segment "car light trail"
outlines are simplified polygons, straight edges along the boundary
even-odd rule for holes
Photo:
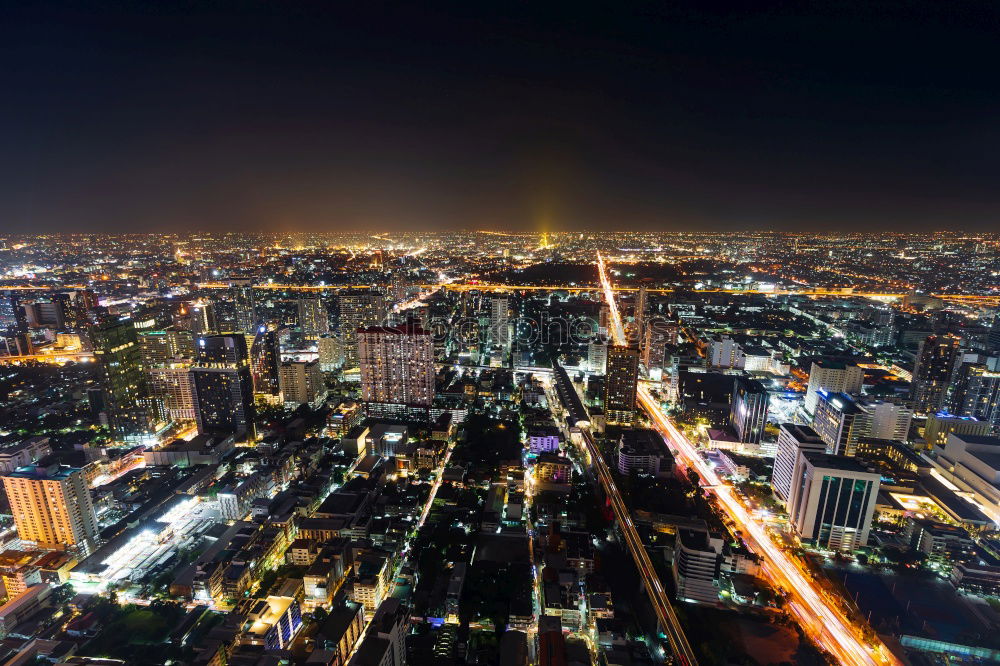
[[[865,628],[853,622],[838,609],[835,600],[827,601],[827,595],[815,581],[810,580],[791,556],[775,544],[760,523],[753,519],[734,494],[731,486],[724,484],[715,472],[701,457],[691,442],[665,415],[647,386],[641,385],[637,393],[638,403],[681,462],[699,475],[701,481],[716,498],[719,506],[734,522],[747,546],[762,558],[762,570],[770,580],[785,591],[790,597],[788,608],[804,631],[823,649],[832,654],[839,663],[872,666],[884,664],[898,665],[903,663],[877,640],[870,645],[861,635]],[[604,259],[598,254],[599,274],[612,319],[610,328],[616,344],[624,344],[625,340],[620,314],[614,302],[614,292],[608,279]]]

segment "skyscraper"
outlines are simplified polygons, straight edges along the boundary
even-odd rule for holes
[[[236,330],[241,332],[248,333],[255,331],[257,326],[258,320],[253,282],[251,279],[234,279],[229,282],[230,295],[234,308]]]
[[[343,358],[343,347],[341,339],[333,335],[327,334],[321,336],[317,342],[318,354],[318,359],[320,363],[320,369],[324,372],[334,372],[342,364]]]
[[[818,391],[824,390],[830,393],[839,393],[856,394],[861,392],[864,379],[864,370],[856,365],[838,362],[820,360],[811,364],[808,385],[804,403],[805,410],[812,415],[815,411],[818,399]]]
[[[588,343],[588,369],[594,373],[603,374],[606,373],[608,344],[603,338],[597,336]]]
[[[350,369],[357,368],[359,360],[358,351],[358,329],[380,325],[384,322],[387,314],[384,296],[380,292],[373,290],[351,290],[341,293],[338,299],[338,328],[343,345],[344,355],[344,369]]]
[[[634,422],[636,407],[638,376],[639,354],[638,348],[619,345],[608,345],[607,352],[604,393],[604,407],[607,424],[630,425]]]
[[[990,330],[987,337],[987,351],[993,355],[1000,355],[1000,310],[998,310],[994,317]]]
[[[218,331],[218,326],[215,311],[215,306],[209,302],[193,302],[188,310],[190,318],[190,330],[196,335],[205,335],[212,334]]]
[[[944,336],[930,335],[920,344],[913,373],[911,392],[914,412],[920,414],[936,413],[944,407],[955,369],[959,351],[960,337],[949,334]]]
[[[193,383],[190,371],[190,362],[156,367],[152,367],[147,370],[149,390],[153,398],[161,401],[168,417],[176,421],[191,421],[196,419],[196,414]]]
[[[155,406],[148,393],[136,330],[131,320],[108,322],[91,330],[94,353],[100,364],[105,410],[109,427],[114,437],[121,441],[134,441],[152,434],[157,413]]]
[[[255,411],[252,379],[244,335],[216,335],[199,338],[196,366],[191,369],[194,389],[198,430],[199,434],[221,435],[244,434],[249,441],[255,439]]]
[[[313,361],[287,361],[282,363],[279,369],[280,386],[283,400],[286,407],[295,409],[304,403],[316,408],[326,398],[326,391],[322,373],[319,366],[319,361]]]
[[[988,365],[979,363],[969,363],[963,365],[957,374],[954,393],[952,397],[952,410],[956,415],[964,417],[973,417],[981,421],[988,422],[994,435],[1000,435],[1000,370],[990,370]]]
[[[774,459],[771,484],[775,494],[784,502],[791,505],[793,482],[795,475],[795,470],[802,453],[809,451],[826,452],[826,444],[822,439],[811,427],[787,423],[783,423],[779,428],[777,444],[777,451]]]
[[[490,299],[490,344],[500,348],[505,351],[509,350],[511,341],[510,320],[510,303],[508,298],[504,297],[494,297]]]
[[[250,356],[254,393],[260,395],[275,398],[280,395],[280,379],[279,368],[281,361],[279,336],[277,331],[265,326],[260,326],[251,345]]]
[[[801,472],[793,481],[799,487],[793,491],[794,501],[789,507],[789,521],[802,541],[833,550],[853,550],[867,544],[880,483],[880,474],[867,471],[856,459],[807,451],[801,454],[802,461]]]
[[[875,438],[902,441],[907,440],[913,412],[906,406],[883,401],[862,401],[842,393],[829,393],[820,389],[816,410],[813,416],[812,426],[827,444],[827,451],[835,455],[853,456],[860,438]]]
[[[769,394],[760,381],[744,377],[735,377],[731,401],[730,416],[730,422],[740,442],[757,443],[761,441],[767,421]]]
[[[435,372],[432,335],[414,324],[398,327],[373,326],[360,330],[358,337],[362,395],[370,414],[390,412],[404,413],[407,408],[428,409],[433,402],[435,389]]]
[[[20,539],[35,542],[43,547],[59,549],[71,548],[85,555],[93,552],[98,531],[98,524],[89,491],[80,469],[53,464],[49,465],[30,465],[19,468],[3,476],[4,487],[9,501]]]
[[[329,321],[326,306],[321,297],[311,297],[307,298],[299,298],[297,303],[298,321],[303,337],[308,340],[317,340],[319,336],[329,332]]]

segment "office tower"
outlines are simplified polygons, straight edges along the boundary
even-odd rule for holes
[[[638,376],[639,352],[637,348],[610,344],[607,348],[607,363],[604,390],[604,407],[607,424],[631,425],[635,418]]]
[[[408,406],[426,410],[433,403],[435,388],[435,372],[432,335],[417,326],[390,327],[373,326],[361,330],[358,334],[362,397],[370,414],[386,410],[397,411]]]
[[[140,347],[140,356],[143,366],[147,368],[158,367],[172,364],[180,359],[193,359],[195,355],[193,334],[188,330],[170,328],[163,330],[156,330],[144,331],[138,334],[138,339]]]
[[[492,297],[490,300],[490,312],[489,335],[491,345],[499,347],[504,350],[509,350],[511,341],[510,322],[510,306],[509,299],[505,297]]]
[[[64,299],[54,299],[46,301],[37,301],[23,305],[28,327],[33,328],[51,328],[59,330],[66,328],[66,309]]]
[[[321,335],[329,332],[329,321],[326,306],[321,297],[311,297],[307,298],[300,298],[297,302],[298,321],[303,337],[308,340],[316,340]]]
[[[197,302],[191,304],[187,311],[189,318],[189,328],[195,336],[209,335],[218,332],[218,327],[214,304],[207,302]]]
[[[344,369],[353,369],[358,367],[359,358],[358,353],[358,329],[380,325],[386,320],[386,306],[384,297],[380,292],[373,290],[352,290],[341,293],[338,299],[338,329],[342,340],[345,360]]]
[[[774,459],[771,484],[775,494],[786,504],[790,503],[795,469],[800,457],[803,452],[811,451],[826,452],[826,444],[818,434],[811,427],[789,423],[780,424],[777,445],[777,451]]]
[[[924,440],[926,444],[926,448],[930,449],[935,446],[944,447],[949,434],[983,436],[991,434],[991,424],[987,421],[982,421],[974,416],[960,416],[943,412],[927,415],[924,430]]]
[[[871,422],[871,432],[870,437],[881,439],[887,439],[906,442],[909,438],[909,432],[913,414],[912,410],[908,406],[886,401],[880,401],[864,400],[859,402],[863,409],[870,414]]]
[[[648,292],[646,286],[641,286],[636,295],[635,305],[633,315],[633,319],[640,334],[641,339],[645,337],[644,334],[646,313],[648,306]]]
[[[157,411],[147,389],[145,372],[141,362],[139,343],[133,321],[128,320],[108,322],[91,330],[91,337],[95,356],[100,364],[104,403],[108,424],[113,436],[120,441],[136,441],[148,436],[153,432]]]
[[[326,390],[324,380],[318,361],[288,361],[281,363],[279,370],[279,382],[285,407],[296,408],[304,403],[314,407],[318,407],[326,397]]]
[[[95,309],[100,305],[96,294],[91,289],[82,289],[72,293],[72,301],[71,310],[69,314],[73,326],[77,328],[84,328],[93,323]]]
[[[606,303],[602,303],[599,308],[598,327],[598,334],[607,337],[609,333],[610,317],[610,308]]]
[[[588,342],[588,367],[591,373],[605,374],[607,366],[607,355],[608,347],[607,342],[602,338],[598,337]]]
[[[276,397],[280,395],[280,375],[279,368],[281,361],[279,336],[278,331],[273,330],[266,326],[259,327],[251,345],[250,356],[254,393],[266,396]]]
[[[147,369],[149,391],[153,398],[161,401],[168,417],[175,421],[196,421],[196,410],[193,381],[190,371],[190,362],[151,368]]]
[[[856,459],[808,451],[801,454],[802,464],[801,476],[795,478],[794,483],[798,486],[793,492],[795,499],[789,508],[789,521],[802,541],[822,548],[851,551],[867,544],[880,483],[880,474],[867,471]]]
[[[750,378],[736,376],[731,399],[730,422],[740,442],[759,443],[762,439],[767,420],[769,394],[761,382]]]
[[[913,412],[907,407],[893,403],[878,401],[861,401],[842,393],[831,393],[821,390],[817,394],[819,399],[812,423],[813,428],[827,444],[827,451],[835,455],[853,456],[859,438],[869,438],[890,439],[900,441],[907,440]]]
[[[165,364],[171,359],[168,340],[165,331],[149,331],[138,334],[137,338],[139,345],[139,351],[140,361],[145,369],[159,367]]]
[[[251,279],[232,279],[229,283],[229,290],[230,298],[233,304],[234,320],[237,331],[247,333],[256,331],[258,320],[253,282]]]
[[[20,298],[16,293],[9,291],[0,293],[0,328],[6,328],[22,332],[26,331],[28,327],[24,310],[20,302]]]
[[[196,365],[191,370],[194,392],[198,430],[199,434],[220,435],[244,434],[250,442],[256,438],[255,423],[256,413],[253,398],[253,386],[245,338],[241,335],[216,335],[199,338]]]
[[[993,355],[1000,355],[1000,310],[998,310],[994,317],[990,330],[988,334],[986,347],[988,352]]]
[[[826,361],[822,360],[811,364],[807,391],[804,402],[805,410],[810,414],[814,414],[818,398],[818,391],[823,390],[829,393],[838,393],[857,394],[861,392],[864,379],[864,370],[854,364]]]
[[[3,482],[20,539],[37,543],[45,548],[78,550],[82,555],[89,555],[95,549],[98,532],[98,524],[89,491],[80,469],[56,464],[36,465],[21,467],[3,476]]]
[[[343,347],[339,337],[329,334],[321,335],[317,342],[318,354],[318,358],[320,365],[320,369],[324,372],[334,372],[343,363]]]
[[[1000,434],[1000,370],[990,370],[988,365],[980,363],[962,365],[957,375],[954,393],[952,397],[952,410],[956,415],[964,417],[973,417],[981,421],[989,423],[993,434]]]
[[[942,336],[930,335],[920,344],[914,369],[911,390],[914,413],[927,414],[938,412],[944,407],[949,388],[956,366],[959,350],[960,338],[950,334]]]
[[[678,323],[661,318],[646,319],[644,341],[642,348],[642,364],[651,372],[655,369],[663,369],[670,365],[671,355],[667,353],[674,348],[679,330]]]

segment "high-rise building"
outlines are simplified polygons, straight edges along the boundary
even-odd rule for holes
[[[317,342],[318,358],[322,372],[334,372],[340,367],[343,362],[343,346],[339,337],[329,334],[320,336]]]
[[[429,408],[433,402],[435,390],[435,372],[432,337],[431,333],[413,325],[398,327],[372,326],[361,330],[358,334],[358,341],[362,395],[370,414],[391,406]]]
[[[600,337],[596,337],[588,343],[588,368],[592,373],[603,374],[606,372],[607,364],[607,356],[608,346],[606,340]]]
[[[304,403],[314,407],[318,407],[326,398],[326,389],[319,362],[315,361],[288,361],[281,363],[279,370],[280,386],[285,407],[296,408]]]
[[[857,394],[861,392],[864,379],[864,370],[856,365],[845,363],[826,361],[813,362],[810,368],[808,385],[804,403],[805,410],[810,414],[814,414],[818,398],[818,391],[824,390],[830,393],[838,393]]]
[[[994,317],[990,330],[988,334],[986,348],[989,353],[995,355],[1000,355],[1000,310],[998,310]]]
[[[98,532],[98,523],[87,485],[80,469],[54,464],[50,465],[30,465],[19,468],[3,476],[3,482],[20,539],[37,543],[47,548],[78,550],[81,554],[88,555],[95,549]]]
[[[810,451],[826,452],[826,444],[818,434],[811,427],[789,423],[780,424],[777,445],[777,451],[774,459],[771,484],[775,494],[786,504],[790,502],[795,469],[803,452]]]
[[[257,331],[258,319],[253,282],[251,279],[232,279],[229,283],[229,291],[233,306],[236,331],[247,333]]]
[[[762,439],[767,420],[769,395],[762,383],[754,379],[739,376],[734,379],[734,386],[731,399],[730,422],[740,442],[759,443]]]
[[[862,401],[842,393],[829,393],[820,389],[816,411],[813,416],[812,426],[827,444],[827,451],[835,455],[854,456],[859,438],[873,438],[907,441],[913,412],[906,406],[882,401]]]
[[[254,404],[253,387],[245,337],[236,334],[207,336],[198,339],[198,354],[195,367],[191,369],[196,407],[196,419],[199,434],[244,436],[251,441],[256,438],[255,423],[256,413]]]
[[[164,330],[152,330],[144,331],[138,334],[138,339],[140,347],[140,358],[144,367],[150,368],[173,364],[179,359],[194,359],[194,339],[191,331],[171,327]]]
[[[141,361],[139,344],[133,321],[126,320],[110,322],[92,329],[91,334],[94,353],[100,365],[105,412],[109,428],[115,438],[121,441],[135,441],[148,436],[154,431],[157,414],[157,409],[148,392],[145,373]]]
[[[168,417],[176,421],[192,421],[196,419],[196,409],[193,383],[190,371],[190,363],[180,363],[166,366],[148,368],[148,384],[151,396],[157,400],[161,401]]]
[[[607,350],[607,358],[604,389],[604,408],[607,424],[631,425],[635,420],[638,378],[639,352],[637,348],[619,345],[608,345]]]
[[[299,298],[297,303],[298,321],[303,337],[308,340],[317,340],[319,336],[329,332],[329,320],[326,305],[320,297],[311,297],[307,298]]]
[[[793,492],[794,500],[789,507],[789,521],[802,541],[822,548],[851,551],[867,544],[880,483],[880,474],[870,472],[855,459],[808,451],[801,454],[802,465],[801,474],[792,481],[798,486]]]
[[[505,351],[510,349],[511,340],[510,319],[510,302],[508,298],[504,297],[492,297],[490,300],[490,307],[489,340],[491,345],[498,347]]]
[[[1000,370],[990,370],[988,365],[980,363],[962,365],[958,373],[952,398],[952,410],[957,416],[972,417],[989,424],[993,434],[1000,435]]]
[[[858,440],[863,437],[871,437],[871,423],[867,413],[859,407],[852,397],[842,393],[829,393],[820,389],[816,408],[811,425],[827,444],[827,451],[833,454],[849,456],[853,455]]]
[[[358,351],[358,329],[381,325],[385,320],[387,314],[385,300],[383,294],[375,290],[350,290],[340,294],[338,298],[338,329],[342,340],[345,360],[344,369],[353,369],[358,367],[359,360]]]
[[[718,603],[719,597],[718,582],[724,542],[721,534],[693,529],[679,529],[676,535],[676,546],[672,566],[672,570],[678,599],[685,599],[714,604]]]
[[[645,321],[648,304],[648,291],[645,286],[641,286],[636,294],[633,316],[633,320],[636,324],[636,328],[640,335],[640,340],[644,339]]]
[[[215,333],[219,330],[217,322],[214,303],[206,302],[197,302],[191,304],[188,309],[188,313],[190,318],[190,329],[195,336],[207,335]]]
[[[714,367],[729,368],[734,368],[741,367],[742,363],[742,349],[738,342],[727,336],[721,336],[720,338],[712,340],[709,345],[708,357],[710,365]]]
[[[254,392],[258,395],[276,397],[281,393],[279,369],[281,361],[279,335],[277,331],[265,326],[260,326],[251,345],[250,355]]]
[[[63,298],[53,298],[49,300],[24,303],[23,308],[29,328],[49,328],[61,330],[66,328],[66,304],[69,299]],[[57,296],[65,296],[61,294]]]
[[[19,296],[15,293],[10,291],[0,293],[0,328],[6,328],[22,332],[26,331],[28,327],[26,317],[23,309],[21,305]]]
[[[943,410],[956,366],[959,352],[960,338],[950,334],[942,336],[932,335],[920,343],[914,368],[911,389],[914,412],[920,414],[934,413]]]

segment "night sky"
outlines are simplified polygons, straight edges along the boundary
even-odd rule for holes
[[[708,10],[661,3],[409,3],[402,7],[366,2],[160,2],[53,3],[8,2],[0,12],[0,220],[1,231],[319,230],[324,231],[424,229],[851,230],[1000,229],[1000,8],[994,3],[775,3],[767,9]]]

